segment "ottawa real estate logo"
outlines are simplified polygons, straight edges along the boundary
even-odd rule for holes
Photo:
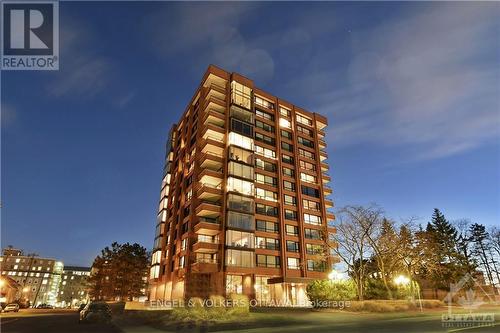
[[[2,70],[59,70],[59,9],[57,1],[2,1],[1,6],[2,27],[1,56],[1,66]]]

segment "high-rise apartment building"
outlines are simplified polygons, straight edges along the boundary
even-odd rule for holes
[[[167,145],[150,276],[150,298],[155,301],[240,293],[262,302],[286,302],[297,305],[306,300],[305,287],[311,280],[327,278],[333,262],[327,243],[330,234],[336,231],[331,225],[335,216],[327,210],[334,205],[327,197],[333,191],[326,185],[329,181],[325,136],[326,118],[318,114],[309,112],[256,87],[252,81],[236,73],[230,73],[210,65],[199,86],[178,123],[172,127]]]

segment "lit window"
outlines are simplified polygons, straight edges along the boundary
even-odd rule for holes
[[[253,195],[254,193],[254,184],[250,182],[235,178],[231,177],[228,177],[227,184],[227,190],[230,191],[237,192],[246,195]]]
[[[287,258],[287,265],[288,269],[292,269],[296,270],[300,268],[299,261],[299,259],[297,258]]]
[[[230,132],[229,135],[229,144],[235,145],[249,150],[253,150],[253,139],[244,136],[234,132]]]
[[[291,128],[291,122],[288,120],[284,118],[280,118],[280,119],[279,123],[281,127],[290,128]]]

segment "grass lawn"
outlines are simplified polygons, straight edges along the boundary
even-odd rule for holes
[[[344,333],[357,332],[368,332],[383,333],[388,332],[401,333],[462,332],[480,333],[493,332],[499,332],[500,307],[485,307],[476,312],[495,313],[495,327],[463,327],[443,328],[441,320],[442,314],[447,314],[447,308],[431,309],[424,309],[423,314],[419,311],[394,312],[390,313],[356,313],[338,310],[334,311],[319,311],[270,309],[263,312],[252,312],[248,316],[240,318],[236,321],[219,323],[209,328],[209,332],[236,332],[240,333],[295,332],[299,333],[308,332],[316,333],[325,332],[340,332]],[[134,325],[123,323],[119,325],[125,333],[153,333],[182,331],[187,332],[200,332],[200,328],[187,326],[179,327],[160,326],[153,318],[159,315],[149,314],[150,318],[149,322],[135,323]],[[452,313],[467,313],[462,310],[454,309]]]

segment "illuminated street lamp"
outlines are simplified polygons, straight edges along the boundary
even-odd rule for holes
[[[410,279],[407,277],[403,275],[398,275],[394,280],[395,284],[399,286],[408,285],[410,283]]]
[[[29,287],[25,287],[22,289],[23,293],[27,293],[29,291]]]

